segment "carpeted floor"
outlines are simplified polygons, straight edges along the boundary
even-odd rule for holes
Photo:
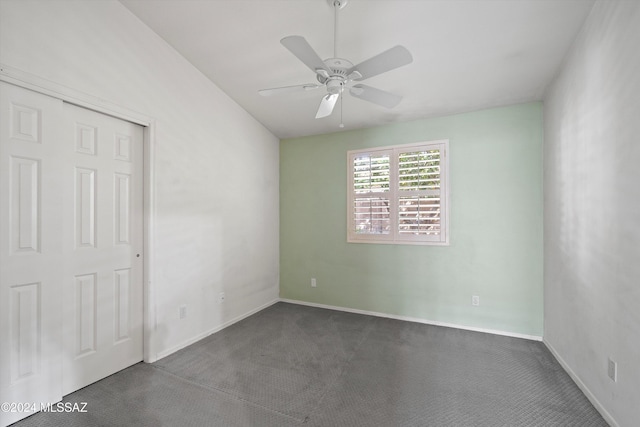
[[[87,402],[87,413],[38,413],[18,423],[16,427],[39,426],[295,426],[491,426],[603,426],[607,424],[542,343],[519,339],[283,303],[279,303],[153,364],[140,363],[65,397],[64,402]]]

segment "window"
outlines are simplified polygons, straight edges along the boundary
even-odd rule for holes
[[[448,140],[441,140],[416,144],[348,151],[348,242],[361,243],[431,244],[448,244],[448,202],[447,163]]]

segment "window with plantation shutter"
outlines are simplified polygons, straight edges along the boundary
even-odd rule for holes
[[[447,161],[448,141],[445,140],[348,152],[349,177],[348,202],[348,242],[415,244],[448,244],[448,210]]]

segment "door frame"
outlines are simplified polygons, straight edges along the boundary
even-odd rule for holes
[[[155,337],[156,323],[155,283],[153,279],[154,265],[154,257],[155,213],[156,213],[154,152],[155,144],[155,129],[156,123],[153,117],[127,108],[97,97],[54,82],[4,64],[0,63],[0,81],[11,84],[59,99],[68,103],[137,124],[143,127],[143,277],[143,360],[147,363],[151,363],[157,360],[157,348],[154,341]]]

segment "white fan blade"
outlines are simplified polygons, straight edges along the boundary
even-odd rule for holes
[[[316,115],[316,119],[325,117],[330,115],[332,112],[339,96],[339,94],[328,94],[323,97]]]
[[[361,84],[356,84],[350,90],[350,94],[355,97],[388,108],[392,108],[399,104],[402,99],[402,96]]]
[[[346,72],[349,76],[352,72],[356,71],[360,73],[361,77],[356,77],[352,80],[363,80],[408,64],[413,61],[412,55],[405,47],[398,45],[356,65]]]
[[[295,92],[308,91],[322,87],[324,85],[312,84],[304,84],[302,85],[298,85],[282,87],[266,89],[259,90],[258,93],[263,96],[268,97],[268,96]]]
[[[302,36],[289,36],[284,38],[279,42],[290,51],[301,61],[315,73],[322,74],[326,71],[327,75],[331,72],[326,66],[322,60],[314,50]]]

